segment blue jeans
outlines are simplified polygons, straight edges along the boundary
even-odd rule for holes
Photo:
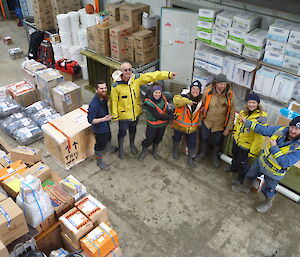
[[[267,198],[273,198],[276,194],[276,193],[275,189],[279,182],[280,181],[271,178],[266,175],[266,171],[264,167],[260,164],[259,159],[256,159],[246,174],[245,179],[249,179],[251,182],[255,181],[255,179],[263,174],[264,174],[265,184],[263,185],[262,192]]]

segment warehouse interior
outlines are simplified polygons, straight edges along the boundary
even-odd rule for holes
[[[248,195],[232,192],[231,185],[236,173],[223,171],[229,165],[224,157],[219,168],[214,167],[210,153],[201,161],[195,161],[195,168],[190,168],[186,162],[185,146],[178,162],[172,158],[172,140],[173,130],[171,121],[167,126],[163,140],[159,147],[161,159],[157,160],[153,158],[150,147],[144,160],[140,161],[130,152],[128,135],[124,145],[126,158],[121,160],[116,152],[103,156],[109,167],[108,171],[99,170],[93,152],[77,163],[71,164],[58,160],[49,142],[42,138],[26,144],[26,148],[39,149],[41,161],[62,179],[72,175],[80,184],[86,186],[86,192],[107,208],[108,217],[107,224],[116,234],[112,237],[108,232],[104,240],[111,240],[111,248],[106,246],[102,248],[84,240],[86,234],[98,226],[92,225],[81,237],[67,240],[62,236],[65,232],[66,226],[61,230],[63,221],[53,212],[54,221],[43,217],[41,222],[45,227],[38,225],[34,227],[28,223],[29,232],[18,231],[12,240],[8,239],[17,229],[8,225],[7,212],[3,211],[2,199],[0,196],[0,257],[13,257],[18,256],[33,257],[82,257],[116,257],[221,257],[300,257],[299,237],[300,233],[299,201],[291,199],[278,192],[271,209],[265,213],[259,213],[255,210],[256,206],[264,201],[264,194],[252,192]],[[127,0],[129,4],[143,3],[150,6],[149,14],[157,17],[160,22],[155,24],[155,50],[149,60],[139,63],[135,55],[133,66],[135,72],[143,73],[158,70],[165,70],[178,73],[176,80],[165,81],[164,89],[174,95],[189,87],[195,79],[205,77],[202,81],[219,78],[227,80],[229,75],[205,69],[205,73],[198,66],[196,53],[206,51],[210,44],[199,37],[197,25],[199,9],[210,10],[227,10],[239,12],[246,11],[261,16],[259,28],[266,30],[266,38],[269,27],[278,19],[293,22],[294,26],[300,26],[300,3],[296,0],[289,0],[285,2],[275,1],[270,7],[270,1],[242,0],[151,0]],[[246,95],[251,91],[256,89],[269,113],[270,125],[288,126],[292,116],[284,116],[280,110],[290,108],[291,101],[300,102],[300,60],[298,64],[299,71],[269,63],[264,58],[264,50],[260,57],[256,58],[229,51],[219,46],[218,50],[224,54],[242,58],[255,64],[256,68],[249,71],[256,73],[251,82],[242,86],[232,80],[234,91],[237,97],[237,111],[241,110],[245,104]],[[36,30],[32,24],[18,26],[20,19],[15,11],[2,0],[3,9],[0,16],[0,59],[0,107],[5,98],[6,87],[24,80],[24,62],[28,52],[30,34]],[[87,106],[95,95],[91,88],[98,79],[105,79],[110,90],[113,71],[120,68],[120,64],[126,59],[107,58],[96,49],[92,49],[88,46],[80,48],[82,63],[82,75],[71,76],[71,80],[80,87],[81,103]],[[295,82],[292,89],[287,87],[274,96],[264,97],[264,86],[255,85],[255,79],[264,65],[269,68],[277,69],[277,75],[286,72]],[[282,184],[298,198],[300,194],[300,165],[291,168],[290,175],[285,177]],[[8,149],[7,154],[23,144],[2,128],[0,132],[1,150]],[[34,16],[37,7],[42,8],[42,3],[62,2],[58,0],[19,0],[19,6],[24,13],[24,1],[29,15]],[[81,9],[90,4],[99,11],[105,10],[108,5],[117,5],[115,0],[81,0]],[[141,143],[145,139],[146,123],[145,113],[139,119],[136,140],[136,145],[140,153],[142,148]],[[118,146],[118,122],[111,121],[110,125],[112,136],[112,145]],[[224,142],[223,155],[231,156],[229,135]],[[13,48],[21,48],[22,54],[18,56],[18,50],[12,53],[8,51]],[[1,179],[1,186],[5,190],[10,184]],[[167,21],[174,25],[174,30],[168,31]],[[63,214],[75,207],[73,198],[72,206],[64,210]],[[17,194],[11,195],[9,190],[8,196],[17,201]],[[65,81],[70,79],[70,75],[62,73]],[[300,47],[298,45],[296,58],[300,58]],[[20,183],[24,179],[18,174],[16,178]],[[66,255],[74,251],[81,255]],[[36,251],[41,251],[45,255],[37,255]],[[300,45],[300,29],[297,36]],[[46,37],[55,32],[51,29]],[[34,215],[39,216],[38,209]],[[79,239],[85,247],[80,246]]]

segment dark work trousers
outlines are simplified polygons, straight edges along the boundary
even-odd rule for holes
[[[174,134],[172,138],[174,141],[179,142],[180,142],[183,135],[186,135],[186,140],[187,148],[193,150],[196,148],[196,138],[197,132],[194,132],[190,134],[187,134],[178,130],[174,129]]]
[[[201,144],[203,141],[208,142],[210,138],[211,137],[213,141],[213,144],[220,147],[222,146],[224,136],[223,135],[223,131],[211,132],[211,130],[205,126],[204,122],[203,121],[200,128]]]
[[[146,140],[145,138],[142,142],[142,146],[144,147],[148,147],[152,144],[156,144],[158,145],[162,140],[166,127],[167,126],[159,127],[154,127],[147,125],[146,132]]]
[[[237,145],[235,141],[233,141],[232,150],[233,157],[232,159],[232,163],[230,169],[233,172],[238,172],[238,176],[237,178],[242,185],[244,178],[249,168],[248,159],[249,149],[242,148]]]
[[[130,134],[135,134],[136,132],[138,122],[139,118],[138,117],[135,121],[125,120],[119,120],[119,125],[118,138],[124,138],[126,135],[128,129]]]
[[[105,148],[108,142],[111,141],[111,132],[106,132],[108,133],[98,134],[95,133],[95,137],[96,141],[94,148],[95,151],[103,151]]]

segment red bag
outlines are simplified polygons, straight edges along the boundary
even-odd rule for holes
[[[57,70],[71,74],[75,74],[76,75],[80,73],[81,72],[81,68],[78,62],[71,60],[65,59],[61,59],[57,61],[56,60],[55,67]]]

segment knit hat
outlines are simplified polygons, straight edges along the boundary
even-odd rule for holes
[[[199,80],[197,80],[193,82],[192,83],[190,87],[190,91],[191,89],[191,88],[195,86],[199,88],[200,89],[200,93],[201,91],[202,86]]]
[[[297,126],[295,127],[300,128],[300,116],[298,116],[294,118],[289,124],[289,126]]]
[[[162,91],[162,87],[159,85],[156,85],[152,86],[151,92],[152,90],[152,92],[157,91],[157,90]]]
[[[249,100],[253,100],[257,102],[259,104],[260,103],[260,99],[259,95],[255,94],[256,93],[252,93],[250,94],[249,94],[246,100],[249,101]]]

